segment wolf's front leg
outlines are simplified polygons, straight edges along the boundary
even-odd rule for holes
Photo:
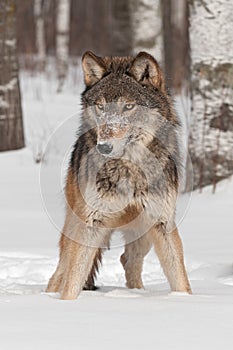
[[[154,242],[155,250],[162,266],[164,272],[168,280],[171,287],[172,291],[178,291],[183,292],[192,293],[191,289],[184,264],[183,249],[181,240],[179,236],[177,228],[175,228],[171,233],[167,233],[161,224],[152,228],[150,232],[152,236]]]
[[[72,245],[72,240],[64,235],[64,234],[61,235],[60,244],[60,256],[58,265],[55,272],[54,273],[50,279],[47,287],[46,292],[58,292],[62,289],[62,284],[64,284],[65,274],[67,269],[69,265],[69,246]],[[98,249],[96,254],[94,260],[90,273],[84,287],[85,290],[94,290],[96,289],[95,284],[95,280],[96,274],[98,271],[99,265],[101,262],[102,250]]]
[[[140,238],[133,242],[126,245],[125,248],[125,252],[121,256],[120,260],[125,270],[126,283],[127,287],[132,289],[137,287],[138,289],[143,288],[143,284],[141,276],[142,272],[143,264],[144,257],[146,256],[150,249],[152,244],[149,234],[145,234]]]
[[[67,270],[63,276],[63,279],[60,292],[61,292],[61,299],[68,300],[76,299],[82,290],[87,280],[92,268],[95,257],[98,251],[98,247],[92,247],[86,246],[74,241],[71,241],[69,249],[69,262],[67,266]]]
[[[65,271],[68,259],[68,256],[67,251],[70,239],[63,234],[62,233],[59,244],[60,248],[60,256],[58,265],[55,272],[54,273],[50,279],[47,287],[46,292],[59,292]]]

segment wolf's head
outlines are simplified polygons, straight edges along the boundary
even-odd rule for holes
[[[142,141],[143,139],[144,144],[150,142],[150,136],[154,137],[164,123],[167,122],[171,123],[176,122],[175,117],[171,110],[165,88],[164,79],[160,68],[157,62],[152,56],[145,52],[141,52],[135,57],[99,57],[88,51],[83,56],[82,63],[86,88],[82,96],[82,100],[84,111],[84,117],[95,123],[97,132],[97,148],[100,153],[110,156],[121,156],[129,143]]]

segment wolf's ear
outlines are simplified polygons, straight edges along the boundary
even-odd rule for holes
[[[82,60],[82,66],[84,74],[84,79],[85,83],[87,86],[91,86],[98,82],[103,76],[105,73],[106,69],[103,60],[90,51],[88,51],[83,55]]]
[[[152,85],[156,87],[161,90],[165,90],[165,85],[163,75],[161,70],[156,60],[149,54],[145,52],[140,52],[135,58],[130,69],[130,73],[137,81],[143,85]]]

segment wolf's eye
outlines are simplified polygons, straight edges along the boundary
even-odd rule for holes
[[[131,103],[127,104],[126,104],[124,109],[127,110],[132,110],[133,109],[135,105],[133,104],[129,104]]]
[[[100,103],[97,103],[96,105],[99,110],[102,111],[104,110],[104,105]]]

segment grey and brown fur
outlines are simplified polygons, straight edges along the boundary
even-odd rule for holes
[[[85,52],[82,61],[86,88],[82,95],[82,121],[77,141],[73,150],[67,177],[66,189],[67,209],[65,222],[60,242],[60,260],[58,266],[47,287],[47,292],[61,292],[61,299],[76,299],[83,288],[94,289],[94,280],[100,263],[103,248],[108,246],[112,231],[120,228],[124,235],[126,244],[124,253],[121,257],[121,262],[125,270],[126,281],[129,288],[143,288],[141,276],[143,259],[153,245],[173,291],[191,292],[184,264],[182,244],[174,220],[176,200],[179,182],[179,158],[178,135],[179,123],[165,88],[163,75],[156,60],[149,54],[141,52],[135,57],[99,57],[90,52]]]

